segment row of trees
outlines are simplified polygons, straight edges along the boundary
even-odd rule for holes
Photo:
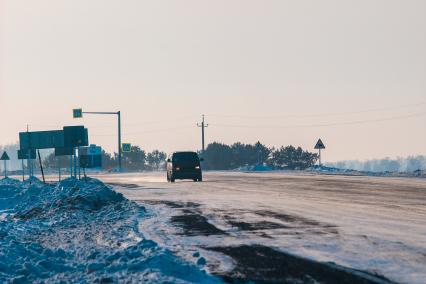
[[[123,153],[122,158],[122,164],[123,168],[131,171],[148,170],[156,170],[163,169],[166,161],[167,155],[166,153],[158,150],[153,151],[148,153],[142,149],[138,146],[132,146],[130,152]],[[112,155],[103,151],[103,163],[105,168],[113,168],[117,166],[118,155],[115,153]]]
[[[156,150],[148,153],[140,148],[139,146],[132,146],[131,151],[127,153],[123,153],[122,158],[122,164],[123,168],[130,171],[151,170],[156,170],[163,169],[165,161],[167,157],[166,153]],[[66,156],[55,157],[53,152],[44,159],[43,163],[46,168],[55,168],[60,166],[62,168],[66,168],[70,167],[70,157]],[[113,169],[117,167],[117,161],[118,157],[117,153],[111,154],[104,151],[102,153],[102,168],[106,170]]]
[[[204,168],[210,170],[227,170],[236,169],[247,166],[258,165],[263,165],[271,167],[275,169],[305,169],[314,165],[318,158],[318,155],[293,146],[281,147],[277,149],[268,147],[259,142],[252,144],[235,143],[230,145],[215,142],[209,144],[202,156],[205,160],[204,164]],[[123,153],[122,160],[122,164],[123,168],[130,171],[153,170],[157,170],[164,169],[167,156],[164,152],[157,150],[148,153],[138,146],[132,146],[130,153]],[[68,168],[70,164],[70,157],[55,157],[52,152],[44,161],[45,168],[54,168],[59,166],[63,168]],[[103,168],[107,170],[116,168],[118,157],[116,153],[110,154],[104,151],[102,154]]]
[[[215,142],[210,144],[209,144],[204,153],[205,165],[205,169],[216,170],[230,170],[252,165],[264,165],[269,166],[275,169],[305,169],[314,165],[318,159],[318,155],[301,149],[303,148],[291,146],[281,147],[277,149],[268,147],[259,142],[252,144],[247,144],[237,143],[230,145]]]

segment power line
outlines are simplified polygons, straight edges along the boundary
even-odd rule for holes
[[[261,116],[239,115],[214,114],[210,114],[208,115],[214,117],[231,118],[254,119],[266,119],[289,118],[301,118],[318,117],[337,116],[357,114],[368,113],[373,112],[386,111],[413,107],[417,107],[426,105],[426,102],[418,102],[420,103],[396,106],[390,107],[377,108],[361,110],[345,112],[326,113],[306,114],[295,114],[281,115]]]
[[[168,132],[173,131],[178,131],[183,130],[190,129],[194,128],[191,126],[187,126],[189,127],[177,127],[171,128],[157,129],[149,130],[134,132],[123,133],[123,135],[128,136],[144,135],[148,133]],[[98,134],[94,133],[96,134],[92,134],[89,136],[98,137],[105,137],[116,136],[113,134]]]
[[[132,126],[132,125],[136,126],[140,126],[141,124],[145,125],[154,124],[160,124],[164,123],[168,124],[172,121],[168,120],[152,120],[150,121],[143,121],[130,123],[126,123],[126,126]],[[173,122],[179,121],[190,120],[194,119],[197,116],[193,115],[186,115],[188,116],[174,117],[173,118]]]
[[[136,135],[150,133],[164,132],[168,132],[172,131],[188,129],[192,129],[193,128],[189,126],[187,127],[175,127],[171,128],[157,129],[141,131],[137,132],[133,132],[125,133],[127,135]]]
[[[140,127],[142,125],[147,126],[145,125],[166,124],[170,124],[171,122],[182,121],[187,120],[194,119],[195,115],[186,115],[188,116],[175,117],[174,116],[173,121],[167,120],[154,120],[148,121],[130,122],[126,122],[125,124],[126,128],[134,126]],[[64,125],[54,124],[32,124],[32,126],[43,128],[47,127],[52,128],[62,128],[63,126]],[[104,124],[106,125],[95,125],[90,127],[90,129],[94,129],[109,128],[112,126],[110,125]]]
[[[212,124],[212,126],[228,127],[235,128],[251,128],[255,129],[262,128],[268,128],[272,129],[279,128],[298,128],[321,127],[334,126],[349,125],[362,124],[378,122],[396,120],[411,118],[425,116],[426,112],[421,113],[406,115],[396,116],[384,118],[376,119],[364,120],[352,121],[336,123],[311,124],[291,125],[278,125],[274,126],[266,125],[260,125],[256,126],[252,125],[218,124]]]

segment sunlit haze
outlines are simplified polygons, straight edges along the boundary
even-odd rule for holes
[[[206,141],[254,143],[259,140],[269,146],[296,145],[312,151],[316,140],[321,137],[327,146],[323,156],[326,161],[349,159],[365,159],[426,154],[426,1],[367,0],[355,1],[330,0],[324,1],[234,1],[226,0],[204,1],[121,1],[99,0],[41,1],[0,0],[0,113],[1,129],[0,144],[18,142],[18,133],[29,125],[30,131],[58,129],[65,125],[85,125],[89,130],[90,142],[100,145],[111,152],[117,149],[116,116],[85,115],[82,119],[72,119],[72,109],[80,107],[85,111],[121,111],[123,116],[123,141],[139,145],[145,150],[160,149],[168,152],[185,149],[196,150],[201,148],[200,128],[196,125],[204,113],[209,126],[206,130]]]

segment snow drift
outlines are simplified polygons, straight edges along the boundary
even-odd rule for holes
[[[138,231],[138,218],[144,218],[145,209],[128,200],[96,179],[88,179],[84,182],[73,179],[67,179],[55,185],[45,185],[36,179],[22,183],[12,179],[5,179],[0,182],[0,282],[104,282],[173,282],[177,283],[194,282],[217,282],[218,280],[205,273],[202,267],[187,263],[175,256],[169,251],[160,247],[156,243],[145,239],[142,233]]]

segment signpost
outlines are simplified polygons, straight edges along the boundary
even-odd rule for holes
[[[88,146],[88,130],[82,126],[66,126],[61,130],[31,132],[23,132],[19,133],[20,143],[20,149],[22,158],[27,152],[27,158],[34,155],[32,154],[33,150],[35,155],[35,150],[44,149],[55,148],[55,152],[66,154],[73,154],[77,147],[84,146]],[[74,176],[77,176],[77,153],[75,153],[74,162],[75,163]],[[31,166],[30,168],[30,177],[31,175]],[[71,174],[72,176],[72,169]]]
[[[18,160],[21,160],[22,170],[22,181],[26,180],[25,179],[25,173],[24,164],[24,160],[32,160],[36,159],[36,153],[35,149],[29,150],[22,150],[18,149],[17,152]],[[29,162],[27,162],[27,166],[29,169]],[[30,172],[29,175],[30,176],[31,176]]]
[[[46,183],[45,178],[43,167],[41,157],[40,152],[41,151],[37,150],[38,153],[39,163],[42,175],[43,182],[44,184]]]
[[[83,169],[90,168],[101,168],[102,166],[102,148],[98,146],[94,145],[90,145],[89,147],[83,147],[79,148],[79,155],[80,165]]]
[[[72,157],[73,153],[73,148],[71,147],[62,147],[58,148],[55,148],[55,157],[64,156],[70,156],[70,174],[72,177],[73,165]],[[61,180],[61,166],[59,160],[58,162],[58,166],[59,180]]]
[[[322,164],[321,159],[321,150],[326,148],[324,143],[323,143],[321,139],[319,139],[316,144],[314,148],[315,149],[319,150],[319,166],[323,165]]]
[[[9,157],[7,153],[8,152],[4,152],[1,157],[0,160],[4,161],[4,177],[7,178],[7,161],[11,159]]]
[[[131,152],[131,144],[129,143],[123,143],[122,146],[122,151],[125,152]]]
[[[85,112],[81,110],[83,109],[73,109],[73,117],[76,118],[82,118],[83,114],[87,114],[104,115],[117,115],[118,121],[118,164],[119,172],[123,171],[122,170],[122,154],[121,135],[121,113],[120,111],[114,112]]]
[[[64,145],[62,145],[66,148],[71,148],[73,149],[74,159],[74,176],[77,177],[77,171],[79,172],[80,168],[78,166],[79,164],[77,160],[79,157],[78,151],[78,147],[84,146],[88,146],[88,133],[87,129],[84,128],[84,126],[68,126],[70,127],[65,127],[63,128],[64,136]]]

